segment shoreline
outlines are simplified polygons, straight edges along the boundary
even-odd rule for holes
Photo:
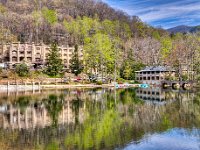
[[[29,84],[23,85],[18,84],[14,85],[0,85],[0,93],[3,92],[13,92],[34,91],[38,90],[59,89],[67,89],[84,88],[115,88],[115,87],[116,86],[112,83],[110,84],[104,84],[100,85],[94,84],[31,84],[33,85]],[[140,84],[127,84],[129,85],[121,84],[117,84],[120,86],[116,87],[117,88],[135,88],[139,87]],[[156,87],[154,86],[149,86],[152,87]],[[196,88],[198,87],[193,86]],[[155,86],[158,87],[160,86]]]
[[[69,84],[63,85],[65,84],[49,85],[51,84],[45,85],[41,85],[42,84],[38,85],[0,85],[0,92],[9,92],[28,91],[38,90],[47,89],[63,89],[68,88],[66,89],[73,88],[113,88],[116,86],[113,84],[104,84],[100,85],[92,84]],[[132,84],[128,86],[121,86],[122,88],[137,87],[138,87],[138,84]]]

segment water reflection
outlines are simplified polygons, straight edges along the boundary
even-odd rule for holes
[[[179,146],[182,149],[197,149],[199,139],[200,115],[200,95],[198,92],[176,91],[164,91],[158,88],[148,89],[128,89],[83,89],[43,91],[33,94],[11,95],[7,97],[4,94],[0,95],[0,144],[5,149],[15,149],[19,150],[28,149],[59,149],[63,150],[68,149],[143,149],[167,149],[169,144],[169,139],[177,140],[177,144],[170,148],[177,150]],[[180,135],[187,135],[187,141],[183,136],[182,140]]]

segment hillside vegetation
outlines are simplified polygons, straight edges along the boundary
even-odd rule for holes
[[[100,1],[90,0],[0,0],[0,39],[1,43],[17,41],[24,42],[33,42],[37,43],[42,42],[46,44],[50,44],[56,40],[60,46],[68,44],[72,46],[76,45],[76,44],[84,46],[84,73],[91,73],[93,69],[104,75],[112,76],[116,69],[119,76],[125,79],[134,79],[134,71],[137,70],[146,65],[168,65],[173,67],[178,70],[179,73],[182,74],[182,66],[186,66],[188,73],[191,71],[196,71],[192,74],[187,74],[187,79],[199,78],[199,70],[200,58],[199,54],[200,50],[200,39],[198,34],[183,34],[179,33],[169,35],[169,33],[162,29],[154,28],[144,23],[136,16],[130,16],[123,12],[112,8],[106,4]]]
[[[68,30],[65,28],[64,23],[65,21],[69,22],[74,20],[78,18],[88,17],[89,18],[95,18],[101,21],[107,20],[114,21],[118,20],[121,26],[126,25],[130,28],[132,34],[142,36],[147,35],[152,33],[154,29],[143,23],[136,17],[131,17],[121,11],[117,11],[110,7],[106,4],[102,2],[98,2],[93,0],[0,0],[0,8],[1,16],[0,14],[1,30],[4,34],[7,30],[4,41],[8,40],[9,42],[9,37],[12,36],[17,40],[23,42],[43,42],[49,44],[53,39],[58,39],[61,44],[65,44],[69,40],[69,42],[73,44],[73,40],[68,38]]]

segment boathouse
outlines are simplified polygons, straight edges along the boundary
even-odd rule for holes
[[[148,66],[143,69],[139,71],[137,71],[135,72],[136,76],[136,81],[137,81],[144,84],[157,85],[161,85],[161,82],[165,80],[169,80],[167,78],[171,77],[169,78],[175,77],[175,70],[170,67],[166,66]]]

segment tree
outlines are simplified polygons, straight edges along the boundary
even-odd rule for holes
[[[58,96],[53,94],[51,95],[49,95],[48,99],[44,99],[45,105],[46,108],[49,115],[52,120],[52,125],[53,127],[57,127],[58,123],[58,119],[59,115],[62,110],[62,106],[63,106],[64,99],[63,95]]]
[[[61,74],[63,68],[62,59],[60,57],[59,50],[57,46],[57,44],[55,41],[51,46],[50,50],[48,55],[47,62],[46,74],[52,77],[54,77],[60,74]]]
[[[173,44],[172,46],[172,40],[168,37],[164,37],[161,41],[161,57],[165,62],[166,58],[167,60],[169,56],[172,49]]]
[[[27,77],[28,76],[30,72],[28,66],[24,63],[17,65],[15,71],[18,75],[18,76],[23,77]]]
[[[72,58],[70,62],[70,66],[69,66],[71,70],[71,72],[77,76],[78,75],[83,71],[83,67],[82,63],[79,59],[78,49],[78,45],[76,43],[74,53]]]

